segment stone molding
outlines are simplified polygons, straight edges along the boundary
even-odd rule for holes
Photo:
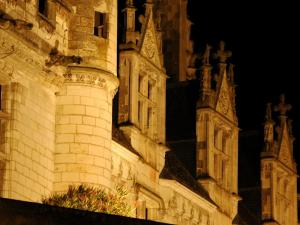
[[[67,71],[66,72],[63,76],[64,76],[64,83],[75,83],[83,85],[91,86],[101,88],[106,88],[109,92],[112,97],[117,93],[119,82],[118,78],[112,73],[108,71],[101,68],[92,67],[88,65],[73,65],[67,67]]]

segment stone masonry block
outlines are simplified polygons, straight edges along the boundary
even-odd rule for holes
[[[74,142],[75,140],[74,134],[59,134],[61,135],[57,135],[56,139],[56,143],[67,143]]]
[[[74,163],[76,160],[76,154],[55,154],[55,158],[54,159],[56,164],[65,163],[67,164],[70,163]],[[58,165],[55,165],[55,170],[59,169],[59,167],[56,166]],[[64,167],[60,167],[60,170],[61,169],[65,168]]]
[[[76,125],[70,124],[65,124],[63,125],[56,125],[56,133],[62,134],[64,133],[69,134],[67,133],[71,134],[76,132]]]
[[[70,152],[73,153],[85,154],[89,153],[89,144],[77,143],[70,143]]]
[[[93,127],[88,125],[77,125],[77,133],[80,134],[93,134]]]
[[[69,118],[69,123],[72,124],[82,124],[82,118],[84,117],[80,116],[70,115]]]
[[[58,153],[69,153],[70,149],[69,151],[69,144],[56,144],[56,147],[55,152]]]
[[[64,105],[63,108],[63,114],[68,115],[83,115],[86,113],[86,109],[85,106],[79,105]]]
[[[92,125],[92,126],[96,125],[96,118],[94,117],[87,116],[83,116],[82,118],[83,122],[82,120],[83,123],[81,124]]]
[[[88,116],[99,117],[99,108],[94,107],[86,106],[86,115]]]

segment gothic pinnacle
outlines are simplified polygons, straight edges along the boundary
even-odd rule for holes
[[[219,47],[219,51],[218,49],[217,53],[215,53],[214,57],[219,59],[219,62],[222,63],[226,63],[226,60],[232,56],[232,52],[230,51],[225,50],[225,43],[224,41],[220,41]]]
[[[279,100],[280,100],[278,105],[274,107],[274,110],[275,112],[279,112],[279,116],[282,117],[286,117],[286,112],[290,110],[291,110],[292,106],[290,104],[286,104],[285,101],[285,95],[283,94],[281,94]]]
[[[272,121],[272,103],[267,103],[266,112],[265,116],[266,122]]]
[[[134,5],[133,0],[126,0],[126,7],[133,7]]]
[[[209,58],[210,60],[210,51],[212,47],[210,45],[206,44],[205,52],[203,53],[202,62],[204,66],[206,66],[210,65]]]

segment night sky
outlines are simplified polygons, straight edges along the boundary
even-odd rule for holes
[[[235,64],[235,77],[237,85],[237,111],[239,119],[239,126],[243,130],[263,129],[262,124],[264,120],[265,108],[265,104],[268,102],[278,103],[279,94],[284,93],[286,96],[286,102],[292,104],[293,108],[288,114],[289,118],[293,119],[293,124],[294,134],[296,138],[296,145],[294,150],[299,166],[300,160],[300,154],[298,149],[300,148],[300,106],[298,90],[300,86],[296,80],[300,78],[299,68],[300,50],[300,40],[299,27],[300,15],[297,11],[296,2],[292,3],[284,2],[277,3],[273,2],[268,5],[257,1],[252,1],[236,3],[225,1],[212,1],[190,0],[189,9],[190,18],[194,24],[192,31],[192,36],[195,42],[195,50],[201,53],[206,43],[210,44],[216,49],[220,40],[226,41],[226,49],[233,51],[233,57],[229,61]]]

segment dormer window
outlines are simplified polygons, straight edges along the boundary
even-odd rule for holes
[[[94,35],[103,38],[107,38],[108,36],[108,18],[106,13],[97,12],[96,10],[95,14],[94,25]]]

